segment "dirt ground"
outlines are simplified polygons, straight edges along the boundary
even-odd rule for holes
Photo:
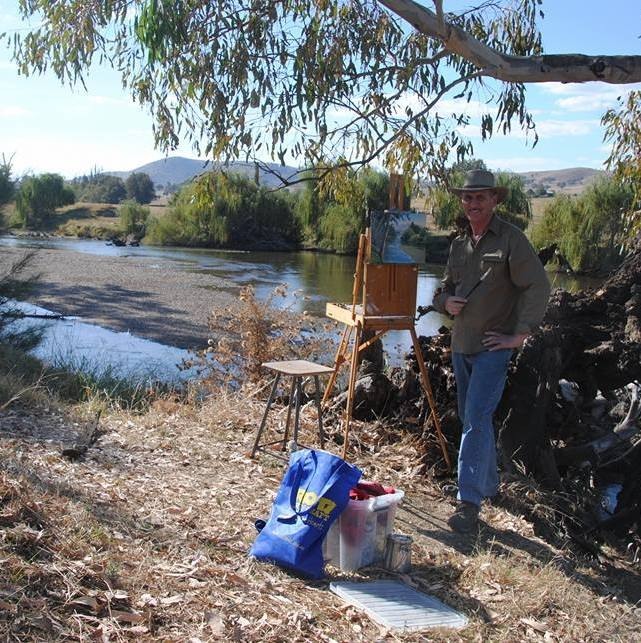
[[[438,483],[416,475],[416,452],[412,438],[396,434],[393,428],[356,423],[349,458],[363,470],[366,478],[404,489],[406,496],[396,516],[395,529],[412,536],[412,571],[399,579],[464,613],[471,623],[465,629],[404,633],[387,631],[328,591],[331,579],[367,580],[399,577],[375,565],[350,575],[332,567],[326,580],[310,582],[246,556],[255,535],[254,520],[267,516],[284,469],[280,460],[269,455],[247,458],[265,403],[256,396],[221,393],[198,407],[162,399],[144,416],[115,411],[100,418],[100,435],[83,459],[72,461],[61,455],[61,446],[78,441],[93,424],[92,407],[61,411],[45,403],[38,409],[9,408],[0,417],[0,639],[11,641],[214,641],[635,641],[641,638],[639,565],[612,551],[598,560],[583,558],[561,543],[551,544],[539,539],[526,519],[499,506],[484,506],[480,534],[459,537],[445,524],[453,505]],[[315,421],[311,408],[303,413],[304,435],[311,443]],[[519,487],[502,486],[505,493],[536,494],[536,490],[522,483]],[[283,411],[273,419],[283,421]]]
[[[238,301],[237,292],[232,292],[223,280],[212,275],[180,269],[174,262],[155,258],[99,256],[58,249],[40,249],[34,257],[30,273],[40,275],[36,288],[28,300],[32,303],[65,315],[76,316],[113,330],[131,333],[148,339],[182,348],[201,348],[206,345],[208,334],[208,317],[213,309],[222,310],[235,307]],[[0,273],[7,271],[10,265],[24,255],[24,249],[3,247],[0,253]]]

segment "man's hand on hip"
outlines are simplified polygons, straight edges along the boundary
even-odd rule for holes
[[[445,302],[445,308],[448,313],[453,316],[457,316],[461,311],[467,302],[466,298],[455,296],[449,296]]]
[[[485,333],[485,337],[482,341],[482,345],[490,351],[493,351],[505,349],[520,348],[528,335],[527,333],[511,335],[499,333],[494,331],[489,331]]]

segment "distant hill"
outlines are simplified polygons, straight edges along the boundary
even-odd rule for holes
[[[111,171],[105,173],[125,179],[132,173],[144,173],[148,174],[156,186],[179,185],[214,167],[211,163],[203,160],[174,156],[155,161],[128,171]],[[254,163],[234,162],[223,167],[228,171],[239,173],[253,179],[255,175],[255,167]],[[278,177],[266,171],[261,170],[259,176],[260,184],[271,188],[281,186],[282,182]],[[297,172],[296,168],[271,163],[266,165],[274,172],[286,178],[290,177]]]
[[[522,178],[527,189],[536,189],[536,187],[541,186],[555,193],[578,194],[582,192],[585,188],[597,179],[608,175],[604,171],[591,168],[583,168],[579,167],[559,170],[540,171],[524,172],[518,173]]]
[[[113,171],[105,173],[125,179],[133,172],[142,172],[148,174],[156,187],[171,185],[177,186],[212,168],[212,163],[201,160],[175,156],[157,160],[151,163],[126,171]],[[558,170],[523,172],[517,174],[523,178],[526,189],[538,191],[542,188],[557,193],[579,194],[592,182],[599,177],[607,175],[604,171],[579,167]],[[229,171],[237,172],[253,179],[255,175],[254,163],[234,162],[224,167]],[[261,184],[271,188],[282,186],[282,182],[276,175],[260,170],[259,179]],[[286,177],[291,177],[297,172],[296,168],[271,163],[267,166],[276,173]]]

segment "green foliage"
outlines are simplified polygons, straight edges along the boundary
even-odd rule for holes
[[[352,253],[357,250],[359,234],[363,231],[365,224],[365,214],[367,210],[382,210],[388,208],[389,198],[389,174],[365,167],[358,172],[343,168],[320,180],[316,179],[319,173],[309,172],[312,178],[298,198],[295,207],[296,215],[301,225],[305,239],[309,242],[343,253]]]
[[[80,177],[71,182],[76,193],[78,201],[89,203],[100,203],[117,204],[123,201],[127,196],[127,191],[125,184],[121,178],[106,174],[100,173],[96,173]]]
[[[368,210],[379,211],[389,208],[389,199],[390,179],[388,173],[377,171],[369,167],[364,167],[358,174],[358,182],[362,185],[366,202],[366,206]]]
[[[360,212],[346,205],[338,203],[333,203],[326,208],[320,223],[321,245],[339,252],[352,254],[357,250],[359,235],[364,230],[365,220],[365,212],[361,208]]]
[[[541,221],[534,228],[531,233],[531,238],[534,245],[539,248],[555,243],[574,269],[584,271],[603,269],[614,266],[621,261],[619,247],[625,236],[625,213],[628,212],[633,199],[633,193],[630,188],[612,179],[604,179],[592,185],[579,197],[572,197],[565,195],[556,196],[546,207]]]
[[[295,206],[295,213],[300,223],[302,236],[305,241],[312,244],[318,243],[319,239],[319,232],[318,225],[324,209],[320,199],[318,181],[311,179],[305,183],[305,188],[298,196]]]
[[[505,200],[497,206],[496,211],[499,216],[524,230],[527,226],[532,217],[532,213],[530,203],[526,193],[522,178],[514,174],[506,173],[496,173],[496,184],[507,188],[508,190]]]
[[[149,204],[155,197],[155,191],[153,182],[147,173],[132,173],[127,178],[125,182],[126,193],[128,199],[133,200],[140,204]]]
[[[162,218],[149,221],[147,241],[162,244],[213,247],[256,247],[262,244],[276,248],[279,243],[296,244],[299,238],[299,225],[293,213],[291,200],[285,194],[271,192],[240,175],[211,172],[201,176],[180,191],[173,202],[169,213]]]
[[[632,199],[623,217],[623,242],[627,243],[638,237],[641,232],[641,90],[630,91],[626,97],[619,97],[619,109],[610,109],[603,116],[602,123],[605,127],[604,141],[612,143],[611,153],[606,162],[608,169],[613,170],[615,179],[632,191]]]
[[[129,2],[70,0],[24,0],[20,4],[23,17],[38,21],[33,30],[17,31],[13,45],[22,74],[40,73],[50,68],[63,82],[78,82],[96,59],[110,60],[138,103],[148,106],[155,116],[155,137],[162,150],[174,149],[186,133],[202,156],[225,160],[265,153],[283,163],[287,155],[295,157],[303,168],[339,161],[362,165],[379,157],[388,169],[408,175],[424,170],[436,175],[447,163],[453,149],[457,158],[471,152],[471,143],[459,133],[471,120],[464,108],[448,117],[434,108],[440,99],[457,95],[471,100],[478,95],[488,107],[478,126],[483,139],[498,131],[506,133],[515,122],[528,132],[534,124],[525,106],[525,88],[520,83],[485,83],[477,65],[444,48],[444,38],[432,37],[409,28],[405,19],[375,1],[241,0],[133,0]],[[541,0],[499,0],[445,14],[446,19],[501,53],[522,56],[541,54],[541,39],[536,25]],[[337,107],[349,114],[338,126],[334,117]],[[256,127],[256,115],[264,119],[264,126]]]
[[[13,198],[15,191],[15,182],[12,178],[12,166],[11,159],[7,159],[3,153],[0,165],[0,208],[7,203]]]
[[[134,200],[128,200],[121,204],[119,211],[119,216],[122,227],[126,234],[133,234],[140,238],[144,236],[147,222],[150,213],[149,208],[144,207]]]
[[[449,230],[455,227],[456,219],[463,216],[463,211],[459,198],[447,189],[442,187],[434,187],[430,189],[429,198],[429,209],[432,217],[437,228],[441,230]]]
[[[23,179],[17,192],[16,199],[16,208],[19,224],[26,228],[38,227],[46,223],[55,213],[55,208],[75,203],[75,196],[72,190],[64,184],[63,178],[57,174],[43,174],[38,176],[30,176]]]

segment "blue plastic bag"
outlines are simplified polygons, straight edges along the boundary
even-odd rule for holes
[[[291,454],[288,467],[272,507],[271,515],[265,526],[258,535],[250,551],[250,555],[260,560],[273,562],[315,579],[323,577],[324,562],[322,552],[322,544],[328,529],[348,503],[350,489],[359,481],[361,470],[328,452],[318,450],[302,449]]]

